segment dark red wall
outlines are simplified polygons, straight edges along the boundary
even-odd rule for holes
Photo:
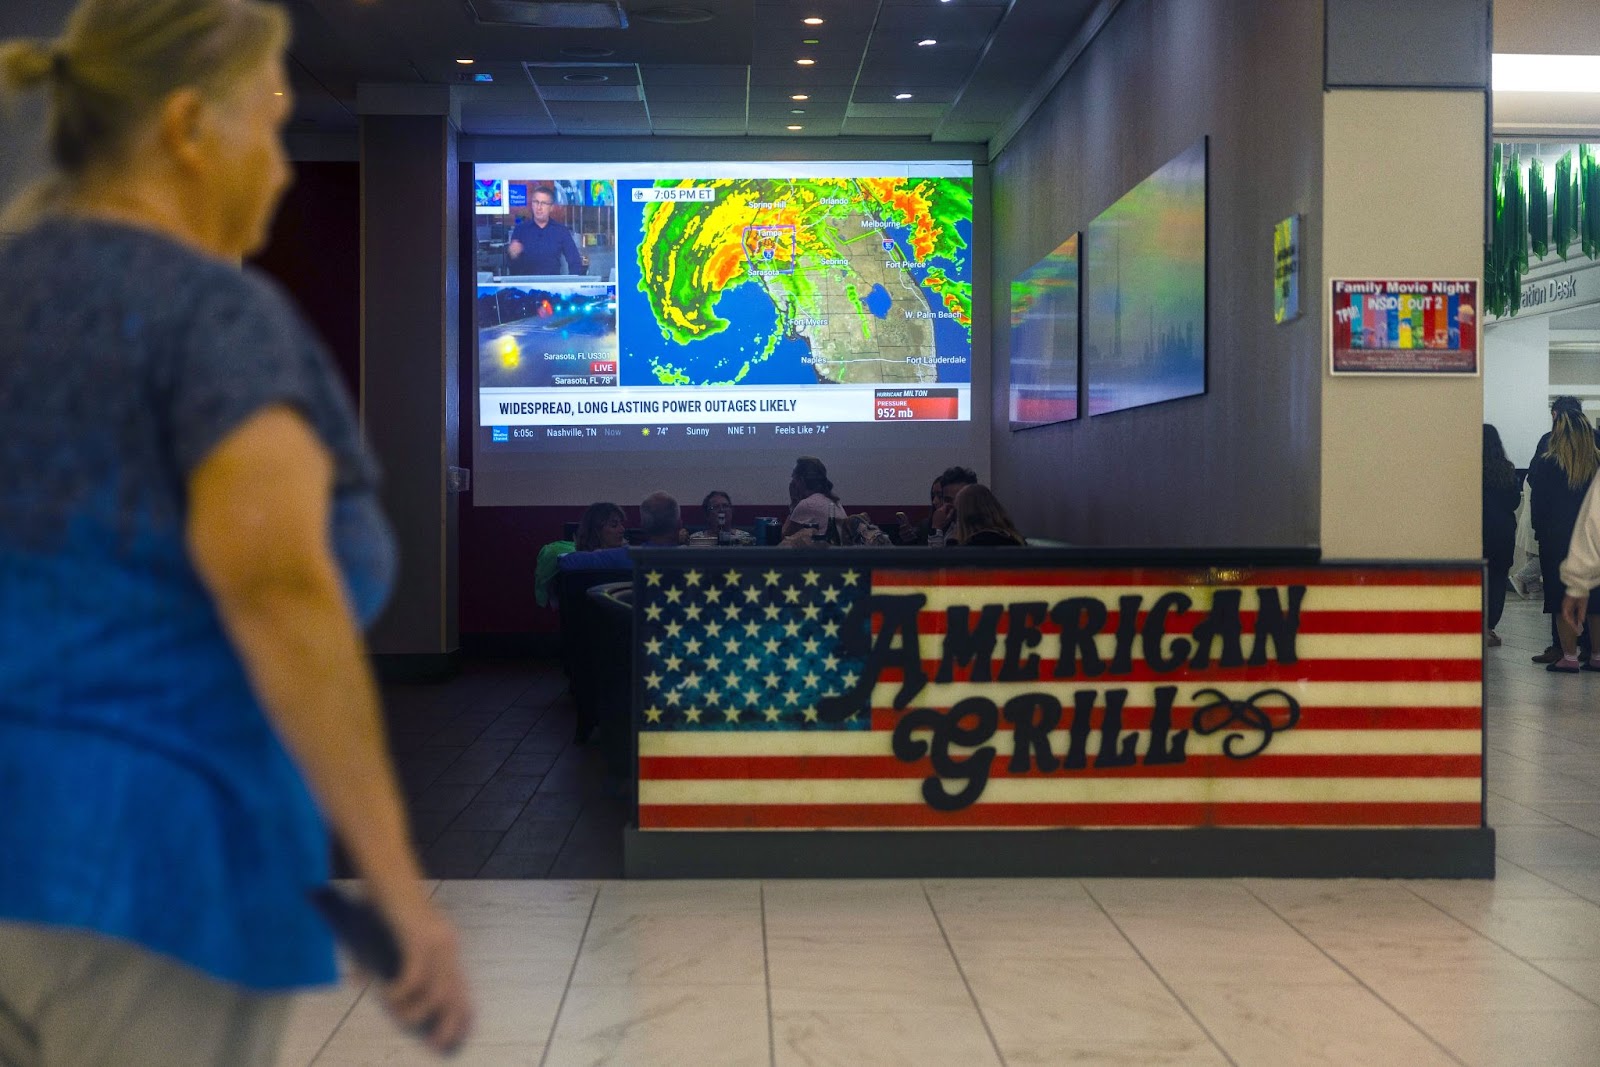
[[[278,213],[266,248],[252,262],[273,277],[294,297],[307,319],[326,341],[353,398],[359,396],[360,356],[360,226],[359,165],[354,162],[296,163],[295,180]]]

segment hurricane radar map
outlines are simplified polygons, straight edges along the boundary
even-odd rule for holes
[[[635,243],[633,261],[619,264],[620,376],[622,386],[765,386],[970,384],[972,315],[972,181],[970,177],[718,177],[621,182],[618,191],[619,244]]]

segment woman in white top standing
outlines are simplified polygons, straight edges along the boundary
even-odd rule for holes
[[[797,461],[791,477],[789,492],[792,508],[782,532],[784,537],[788,538],[808,527],[820,535],[827,529],[829,521],[833,520],[841,530],[847,516],[836,495],[823,463],[815,457],[802,456]]]

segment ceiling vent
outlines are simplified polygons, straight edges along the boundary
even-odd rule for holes
[[[714,17],[712,12],[704,8],[679,5],[669,5],[649,8],[635,11],[633,18],[640,21],[664,25],[688,25],[711,21]]]
[[[536,90],[545,101],[640,103],[644,100],[642,85],[636,65],[630,64],[552,64],[528,62],[523,65]]]
[[[581,29],[623,29],[628,27],[628,18],[619,0],[466,0],[479,24],[507,25],[542,28]]]

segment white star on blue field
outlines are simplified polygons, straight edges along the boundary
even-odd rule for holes
[[[841,723],[819,723],[817,701],[852,690],[862,678],[864,659],[839,656],[840,637],[849,613],[869,591],[870,575],[861,569],[808,565],[765,568],[652,568],[643,575],[638,613],[643,660],[641,729],[840,729],[869,729],[868,716],[858,715]]]

